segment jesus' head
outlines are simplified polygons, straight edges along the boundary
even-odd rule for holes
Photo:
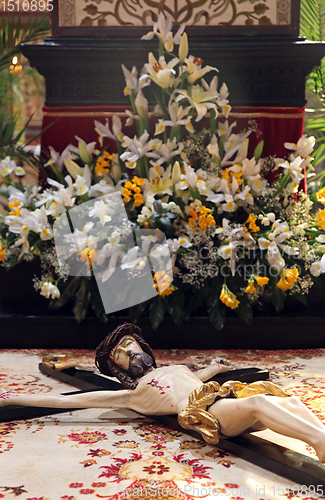
[[[134,325],[125,323],[117,328],[105,338],[103,342],[96,348],[96,365],[103,374],[117,377],[122,384],[124,388],[133,389],[137,386],[137,379],[143,375],[153,367],[156,367],[155,358],[149,345],[143,340],[140,328]]]

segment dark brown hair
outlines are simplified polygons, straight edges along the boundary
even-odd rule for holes
[[[156,367],[155,359],[152,351],[149,345],[143,340],[141,329],[138,327],[130,323],[125,323],[120,325],[103,340],[96,349],[95,363],[98,369],[105,375],[117,377],[122,384],[124,388],[135,389],[138,383],[124,370],[118,366],[110,359],[109,355],[112,350],[124,336],[131,336],[136,340],[144,352],[148,354],[152,358],[153,362],[152,366]]]

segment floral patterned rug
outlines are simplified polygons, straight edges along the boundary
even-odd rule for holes
[[[189,500],[210,498],[240,500],[302,499],[311,500],[319,498],[324,492],[298,485],[207,444],[128,410],[113,410],[93,409],[72,411],[34,419],[0,423],[0,498],[26,500],[73,500],[106,498],[110,500],[143,499],[170,499]],[[325,349],[289,351],[255,351],[245,350],[211,351],[173,350],[155,351],[158,365],[173,364],[186,364],[193,370],[202,368],[214,358],[228,360],[234,368],[254,366],[268,369],[272,380],[291,394],[299,396],[308,407],[325,423]],[[46,354],[60,352],[75,356],[83,366],[92,366],[94,360],[92,351],[54,350],[1,350],[0,355],[0,386],[4,389],[24,393],[63,393],[77,389],[47,377],[38,371],[38,364]],[[295,440],[282,437],[270,431],[256,433],[273,441],[314,457],[315,453],[309,446]]]

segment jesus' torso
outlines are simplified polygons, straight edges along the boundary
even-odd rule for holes
[[[168,366],[155,369],[143,376],[139,381],[137,388],[133,390],[130,396],[129,403],[130,408],[141,413],[152,415],[160,415],[177,414],[187,406],[188,402],[188,397],[192,391],[204,383],[185,365],[175,365],[173,366]]]

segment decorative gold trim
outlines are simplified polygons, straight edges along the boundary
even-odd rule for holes
[[[127,117],[129,116],[126,112],[100,111],[58,111],[44,111],[44,116],[53,117],[63,118],[68,117],[112,117],[117,114],[120,117]],[[303,118],[304,114],[300,112],[294,113],[287,113],[257,112],[231,112],[228,117],[237,118],[264,118],[295,119],[299,119]]]
[[[228,117],[241,118],[277,118],[281,119],[285,118],[296,119],[300,118],[299,119],[303,118],[304,114],[302,113],[289,114],[279,113],[257,112],[245,113],[244,111],[243,113],[239,112],[231,112]]]
[[[63,118],[66,117],[89,117],[93,116],[98,117],[112,117],[115,115],[117,115],[121,117],[128,117],[129,115],[125,112],[121,112],[97,111],[99,112],[93,111],[79,111],[81,112],[75,111],[68,112],[52,111],[44,111],[44,116],[53,117]]]

